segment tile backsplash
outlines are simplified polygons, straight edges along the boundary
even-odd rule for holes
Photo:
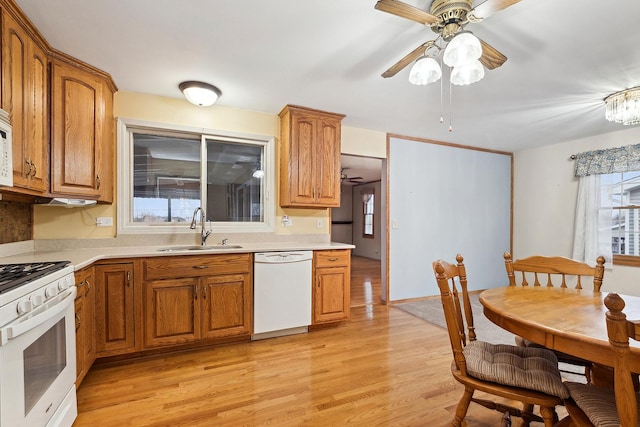
[[[0,244],[18,242],[31,240],[32,236],[32,228],[33,220],[32,205],[28,203],[9,201],[0,201]]]

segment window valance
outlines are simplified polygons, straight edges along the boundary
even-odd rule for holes
[[[640,170],[640,144],[635,144],[616,148],[596,150],[581,153],[574,156],[576,161],[575,177],[579,177],[597,174],[607,174],[619,172],[635,171]]]

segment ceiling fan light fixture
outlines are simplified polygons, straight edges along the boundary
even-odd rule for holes
[[[426,85],[435,82],[441,78],[442,72],[438,63],[431,57],[426,57],[424,56],[416,60],[410,71],[409,82],[415,85]]]
[[[640,124],[640,86],[635,87],[611,94],[604,99],[605,105],[606,107],[605,116],[607,120],[625,125],[631,125]]]
[[[186,81],[179,84],[179,88],[183,93],[186,99],[191,103],[198,106],[204,106],[204,107],[213,105],[221,95],[221,91],[216,87],[208,83],[196,81]]]
[[[457,34],[449,43],[446,47],[444,52],[443,59],[444,63],[451,67],[456,67],[476,61],[482,56],[482,47],[478,38],[469,31],[462,31]]]
[[[454,67],[451,73],[450,80],[452,84],[460,86],[467,85],[477,82],[483,78],[485,73],[483,65],[477,60],[472,62],[464,65]]]

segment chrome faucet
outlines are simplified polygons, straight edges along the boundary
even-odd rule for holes
[[[198,212],[200,212],[201,232],[201,246],[205,246],[207,237],[211,234],[211,230],[205,231],[205,213],[202,207],[197,207],[194,211],[191,226],[190,224],[190,229],[196,229],[196,224],[197,220]]]

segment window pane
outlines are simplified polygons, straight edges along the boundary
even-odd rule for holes
[[[200,206],[200,140],[137,133],[133,133],[133,151],[134,157],[132,222],[166,223],[190,222],[195,207]]]
[[[640,255],[640,208],[632,209],[614,209],[614,220],[612,228],[612,250],[613,254],[628,255]]]
[[[263,171],[263,146],[244,143],[236,143],[220,140],[206,139],[207,155],[207,219],[216,222],[260,222],[264,221],[263,175],[259,174]]]

